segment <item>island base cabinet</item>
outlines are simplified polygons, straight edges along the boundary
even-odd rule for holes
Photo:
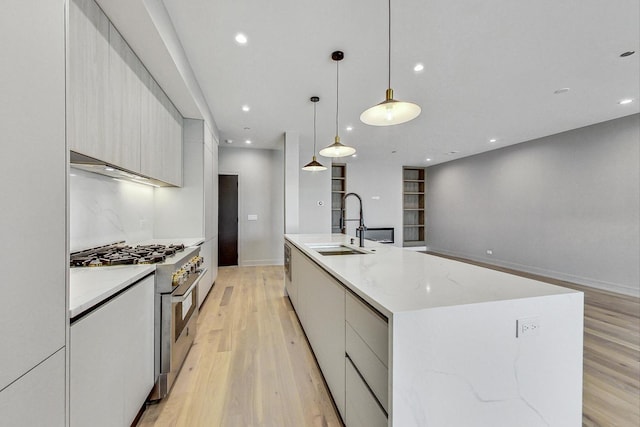
[[[346,426],[351,427],[386,427],[388,424],[387,416],[357,371],[349,358],[345,358],[346,372]]]
[[[154,279],[152,274],[131,287],[124,292],[71,325],[70,338],[70,426],[119,426],[130,425],[145,401],[154,384],[154,349],[153,345],[154,323]]]
[[[343,286],[303,255],[296,250],[292,250],[294,282],[298,284],[298,293],[296,311],[299,315],[303,328],[312,348],[337,408],[343,418],[345,413],[345,375],[344,371],[345,343],[345,291]]]

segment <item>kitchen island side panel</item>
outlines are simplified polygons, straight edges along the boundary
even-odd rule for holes
[[[478,425],[498,427],[527,426],[580,427],[582,422],[582,377],[583,293],[567,294],[466,305],[394,314],[392,322],[392,382],[393,386],[391,420],[390,425],[407,427],[414,426],[449,426]],[[540,326],[517,337],[517,322],[529,322]]]

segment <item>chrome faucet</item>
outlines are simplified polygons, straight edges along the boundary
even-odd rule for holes
[[[340,225],[341,231],[344,235],[346,232],[346,221],[359,221],[359,226],[357,229],[359,232],[359,246],[364,248],[364,237],[366,228],[364,224],[362,199],[358,194],[354,193],[348,193],[343,196],[342,202],[343,208],[341,211]],[[360,206],[358,219],[345,219],[346,205],[346,199],[350,196],[355,196],[359,201],[359,206]]]

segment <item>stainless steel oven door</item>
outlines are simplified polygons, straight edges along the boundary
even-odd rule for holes
[[[206,269],[204,269],[193,279],[175,289],[172,294],[161,294],[161,317],[160,350],[160,371],[155,390],[152,394],[151,401],[165,397],[169,392],[193,342],[197,331],[198,303],[198,283],[204,276]]]

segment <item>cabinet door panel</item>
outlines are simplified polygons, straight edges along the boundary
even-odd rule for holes
[[[160,171],[158,166],[161,162],[161,146],[162,130],[159,126],[160,122],[160,111],[158,98],[161,92],[159,86],[148,73],[142,80],[143,86],[141,97],[141,173],[150,176],[154,176]]]
[[[140,170],[140,142],[141,90],[142,84],[140,80],[142,65],[134,53],[113,25],[109,25],[109,75],[107,119],[107,138],[104,159],[126,169],[136,172]]]
[[[68,85],[67,134],[69,149],[93,157],[102,158],[107,155],[106,148],[107,144],[106,135],[107,129],[106,118],[109,78],[109,21],[93,0],[71,0],[69,4],[68,48]]]
[[[370,308],[351,294],[347,294],[346,307],[346,320],[366,343],[386,367],[388,365],[388,337],[389,333],[388,328],[388,323]]]
[[[217,204],[217,197],[214,201],[214,179],[213,177],[214,167],[213,163],[214,159],[213,153],[210,147],[205,141],[203,150],[204,156],[203,187],[204,195],[204,231],[205,239],[212,239],[215,235],[213,228],[214,224],[213,216],[214,212],[214,204]],[[208,133],[205,129],[205,138]]]
[[[345,373],[344,369],[345,341],[345,291],[342,285],[336,281],[303,255],[294,257],[293,273],[298,269],[303,280],[297,281],[298,289],[299,311],[303,312],[302,323],[305,331],[340,414],[344,417],[345,399]],[[300,254],[297,249],[292,248],[292,256]]]
[[[346,367],[346,425],[349,427],[386,427],[388,424],[387,417],[374,398],[348,358],[345,359]]]
[[[117,297],[71,325],[70,340],[70,410],[71,426],[101,426],[130,425],[152,387],[154,380],[153,314],[154,310],[154,276],[149,276]]]
[[[200,307],[204,301],[208,294],[211,289],[213,283],[212,262],[212,250],[213,240],[207,240],[201,245],[201,249],[200,254],[204,260],[203,267],[207,269],[207,273],[205,275],[199,283],[198,288],[198,306]]]
[[[141,173],[177,185],[182,185],[182,119],[158,84],[154,80],[150,74],[143,79],[142,107],[141,136]]]
[[[53,427],[65,425],[65,350],[61,349],[0,393],[0,411],[1,417],[0,424],[4,426],[49,426]]]
[[[388,410],[388,372],[387,368],[380,360],[361,337],[354,330],[347,321],[346,326],[346,352],[352,362],[357,368],[361,375],[385,410]]]
[[[0,325],[0,391],[65,345],[66,313],[66,272],[68,256],[65,246],[67,233],[66,222],[66,203],[65,86],[65,1],[54,0],[30,1],[11,0],[2,2],[3,10],[0,14],[0,37],[3,41],[3,60],[0,69],[0,110],[2,137],[0,144],[0,158],[4,159],[0,174],[0,193],[2,197],[0,228],[0,257],[3,266],[2,285],[3,306]]]

